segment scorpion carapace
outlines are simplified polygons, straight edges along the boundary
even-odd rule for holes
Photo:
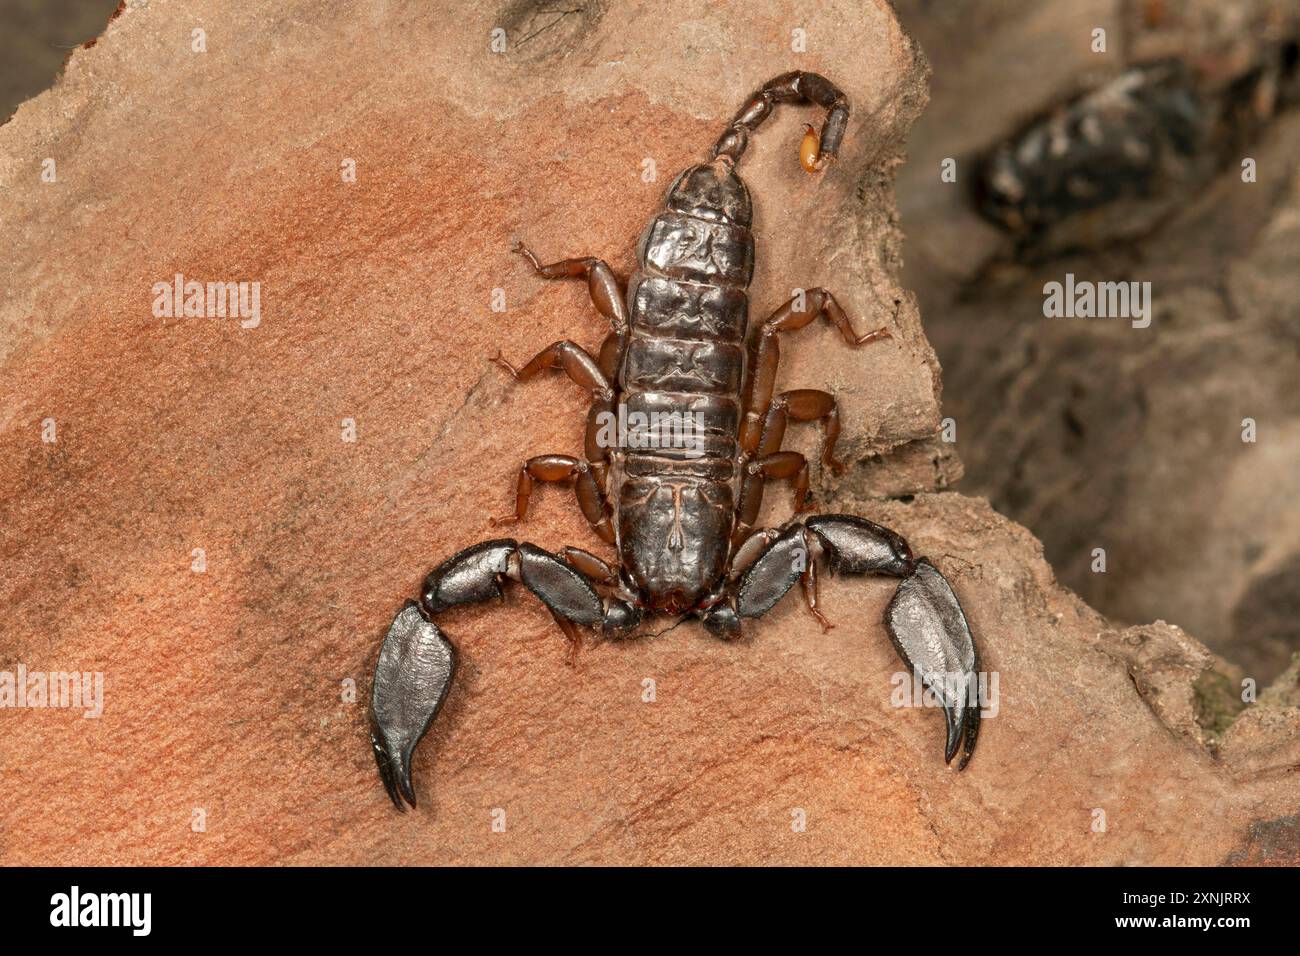
[[[614,563],[569,546],[554,554],[507,537],[476,544],[447,559],[427,576],[418,602],[406,602],[382,644],[372,690],[373,748],[385,786],[398,809],[416,802],[411,780],[411,754],[440,708],[454,675],[456,651],[434,621],[446,608],[501,597],[506,580],[520,583],[544,603],[576,649],[580,626],[598,628],[608,637],[631,637],[652,612],[694,616],[718,638],[735,638],[742,619],[762,616],[799,581],[807,607],[824,627],[831,626],[817,606],[817,568],[824,558],[830,573],[879,574],[901,579],[884,622],[898,653],[942,702],[947,724],[946,760],[951,760],[964,740],[961,768],[973,753],[980,709],[970,698],[978,665],[964,613],[944,576],[894,532],[855,515],[835,514],[796,518],[779,529],[754,529],[766,481],[792,479],[795,512],[807,511],[808,464],[802,455],[781,449],[788,421],[822,424],[821,463],[838,471],[833,453],[840,426],[834,397],[823,391],[800,389],[774,394],[780,335],[824,318],[852,348],[889,335],[884,329],[859,336],[833,295],[813,288],[780,307],[750,336],[747,293],[755,258],[750,194],[735,170],[752,133],[780,102],[811,103],[828,111],[819,136],[809,129],[799,154],[809,173],[824,168],[838,153],[850,112],[846,96],[817,73],[791,72],[769,81],[741,108],[713,148],[711,159],[681,172],[640,240],[635,271],[624,293],[609,266],[598,258],[572,258],[544,265],[522,245],[515,247],[543,279],[584,278],[596,308],[612,327],[596,357],[571,341],[555,342],[518,369],[495,357],[519,382],[556,368],[592,395],[583,457],[551,453],[526,460],[518,474],[514,512],[493,524],[523,521],[535,482],[574,481],[579,506],[594,530],[615,552]]]

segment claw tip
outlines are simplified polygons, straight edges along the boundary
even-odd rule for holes
[[[944,712],[947,729],[947,738],[945,750],[945,764],[950,763],[957,752],[960,743],[962,723],[955,719],[949,708],[945,707]]]
[[[413,809],[417,805],[410,777],[409,760],[403,758],[400,754],[395,758],[390,756],[388,747],[383,741],[379,733],[372,731],[371,736],[373,750],[382,780],[386,790],[396,808],[401,812],[406,812],[405,799]]]

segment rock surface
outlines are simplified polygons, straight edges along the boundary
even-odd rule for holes
[[[103,716],[52,708],[0,709],[0,863],[432,863],[507,862],[1202,863],[1295,860],[1300,700],[1282,682],[1240,716],[1203,688],[1231,677],[1197,641],[1165,624],[1117,630],[1056,583],[1035,539],[976,499],[932,493],[960,474],[955,456],[938,452],[938,370],[911,296],[901,288],[891,170],[925,98],[925,64],[885,4],[761,5],[741,20],[700,2],[659,9],[634,3],[574,4],[568,14],[527,2],[447,18],[416,2],[369,8],[278,0],[244,11],[213,3],[128,5],[93,48],[75,53],[60,84],[0,127],[1,244],[16,251],[1,267],[0,510],[4,670],[104,672]],[[528,455],[579,448],[582,396],[562,381],[512,388],[487,360],[499,347],[519,359],[564,336],[594,345],[600,327],[577,284],[539,284],[507,250],[523,238],[545,255],[601,254],[626,275],[636,237],[675,170],[702,155],[749,88],[792,65],[827,71],[848,90],[856,108],[841,164],[813,182],[793,162],[804,111],[788,110],[761,131],[743,169],[755,196],[760,265],[751,294],[759,315],[799,287],[830,286],[865,326],[888,325],[894,338],[853,353],[820,328],[788,348],[782,382],[838,391],[851,475],[819,487],[825,502],[892,525],[945,571],[963,601],[999,695],[967,772],[945,770],[939,713],[890,704],[898,664],[880,621],[891,591],[886,581],[827,581],[823,600],[837,628],[825,635],[792,599],[731,645],[689,624],[638,642],[589,644],[571,669],[549,616],[524,596],[444,617],[463,663],[444,712],[415,758],[419,810],[396,815],[380,787],[365,737],[368,679],[385,626],[434,561],[491,533],[485,518],[505,508],[514,464]],[[261,320],[153,317],[154,285],[174,276],[261,284]],[[541,491],[526,534],[539,544],[599,547],[563,490]],[[806,30],[809,53],[790,54],[792,29]],[[507,29],[507,53],[489,51],[493,27]],[[193,29],[206,30],[207,52],[191,52]],[[54,158],[58,181],[42,182],[43,159]]]

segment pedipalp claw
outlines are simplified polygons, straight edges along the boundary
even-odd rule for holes
[[[945,762],[950,762],[964,740],[964,753],[956,769],[965,768],[973,751],[979,728],[980,703],[972,698],[976,683],[977,657],[972,636],[963,611],[948,581],[927,559],[919,558],[911,575],[904,579],[888,607],[886,615],[887,630],[901,658],[942,701],[946,725]]]
[[[399,812],[405,812],[406,806],[403,798],[406,792],[411,792],[409,773],[409,767],[402,767],[400,757],[390,758],[378,730],[372,730],[371,735],[372,747],[382,781],[388,794]],[[415,802],[412,797],[413,807]]]
[[[389,795],[399,810],[405,810],[404,801],[415,807],[416,800],[411,780],[411,754],[442,706],[455,671],[455,649],[433,622],[426,619],[414,601],[407,601],[391,626],[380,651],[372,688],[372,744],[381,777]]]

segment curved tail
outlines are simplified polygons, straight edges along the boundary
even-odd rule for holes
[[[826,78],[816,73],[793,71],[773,78],[753,94],[737,113],[715,145],[711,154],[713,158],[727,157],[734,163],[740,159],[748,145],[749,135],[770,116],[777,103],[794,102],[820,106],[828,110],[826,119],[818,137],[810,127],[801,151],[801,162],[810,173],[820,169],[836,158],[846,129],[849,115],[849,104],[846,95]]]

